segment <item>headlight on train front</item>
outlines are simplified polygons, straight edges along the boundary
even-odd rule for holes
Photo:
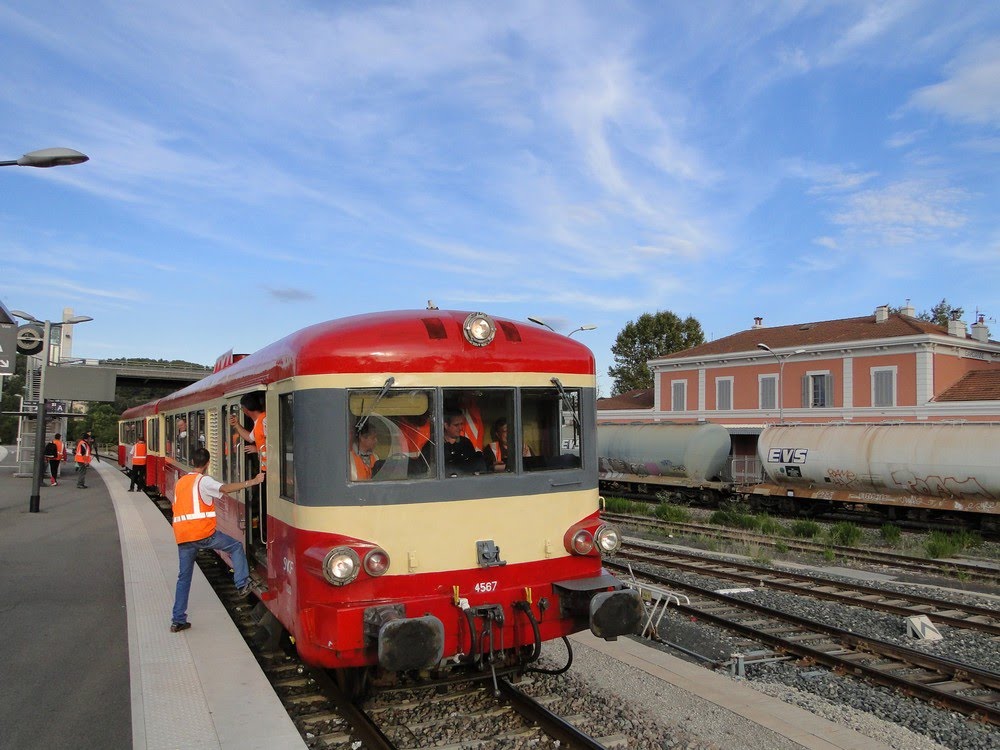
[[[591,533],[585,529],[581,529],[574,534],[571,541],[572,552],[581,555],[587,555],[592,551],[594,544],[594,539]]]
[[[381,576],[388,570],[390,562],[388,554],[380,548],[375,548],[368,551],[364,557],[363,566],[365,570],[370,576],[375,577]]]
[[[360,570],[360,558],[353,549],[346,547],[338,547],[331,550],[324,558],[323,567],[324,576],[329,583],[338,586],[345,585],[355,580]]]
[[[621,535],[617,528],[611,525],[602,525],[597,531],[595,537],[597,545],[603,554],[612,554],[618,551],[621,545]]]
[[[496,327],[492,318],[484,313],[477,312],[469,315],[464,322],[463,327],[464,335],[468,342],[475,346],[480,347],[488,345],[493,339],[495,335]]]

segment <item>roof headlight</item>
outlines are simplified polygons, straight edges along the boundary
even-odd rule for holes
[[[596,542],[602,554],[612,554],[618,551],[621,545],[621,535],[617,528],[611,525],[604,524],[598,529],[595,536]]]
[[[491,317],[484,313],[476,312],[470,314],[466,319],[463,325],[463,332],[468,342],[475,346],[480,347],[488,345],[494,338],[496,331],[496,326]]]
[[[363,566],[368,575],[375,577],[383,575],[389,569],[390,560],[387,552],[380,548],[375,548],[368,551],[364,557]]]
[[[346,547],[338,547],[331,550],[324,558],[323,567],[324,576],[329,583],[338,586],[345,585],[355,580],[360,570],[360,558],[353,549]]]

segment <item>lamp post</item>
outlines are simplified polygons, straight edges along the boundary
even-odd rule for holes
[[[779,372],[777,382],[777,397],[779,413],[779,423],[783,423],[783,406],[782,389],[783,367],[786,360],[793,355],[804,353],[806,351],[800,348],[781,356],[776,353],[767,345],[762,343],[757,343],[757,348],[768,352],[774,356],[778,361],[779,365]]]
[[[28,313],[12,309],[11,313],[15,316],[43,326],[43,337],[44,345],[41,358],[39,385],[37,397],[38,401],[35,443],[34,468],[32,479],[32,493],[29,500],[29,512],[36,513],[40,511],[40,493],[41,479],[44,472],[44,443],[46,414],[45,393],[46,372],[49,363],[51,346],[51,332],[54,327],[60,328],[65,324],[74,324],[94,320],[88,316],[74,316],[60,323],[52,324],[50,320],[41,321]]]
[[[0,166],[27,166],[45,168],[78,164],[88,161],[89,157],[81,152],[66,148],[48,148],[27,153],[18,159],[0,161]]]
[[[528,316],[526,320],[545,327],[554,332],[558,332],[553,327],[543,320],[536,317]],[[579,331],[588,331],[596,329],[596,325],[589,324],[587,325],[583,325],[566,334],[569,338]]]

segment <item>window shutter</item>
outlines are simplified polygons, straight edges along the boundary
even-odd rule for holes
[[[812,400],[810,390],[810,375],[803,375],[801,381],[801,404],[803,408],[810,408],[812,405]]]

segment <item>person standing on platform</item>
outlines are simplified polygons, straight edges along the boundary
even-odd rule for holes
[[[85,477],[91,461],[92,450],[90,442],[91,438],[91,434],[87,431],[77,443],[75,453],[75,461],[77,465],[78,476],[77,479],[77,488],[87,488],[85,481]]]
[[[209,549],[222,551],[230,555],[238,597],[247,597],[252,588],[247,557],[242,543],[216,529],[216,513],[214,503],[221,495],[257,485],[264,481],[264,473],[258,473],[252,480],[223,484],[206,474],[210,459],[209,451],[203,448],[195,448],[191,454],[191,461],[196,470],[177,479],[173,503],[173,519],[172,526],[178,547],[179,567],[170,631],[176,633],[192,627],[187,618],[187,608],[194,565],[198,551]]]
[[[56,486],[59,463],[59,450],[55,439],[47,443],[44,447],[44,452],[45,458],[48,463],[51,477],[50,482],[50,486]],[[57,433],[56,438],[59,438]]]
[[[132,492],[137,486],[140,492],[145,490],[146,482],[146,473],[147,451],[144,439],[140,436],[135,444],[130,448],[129,455],[132,465],[132,469],[130,473],[130,485],[127,491]]]
[[[66,448],[65,444],[61,438],[61,433],[56,433],[52,442],[56,445],[57,451],[57,461],[59,464],[56,468],[56,472],[53,478],[56,480],[61,472],[61,463],[66,461]]]

